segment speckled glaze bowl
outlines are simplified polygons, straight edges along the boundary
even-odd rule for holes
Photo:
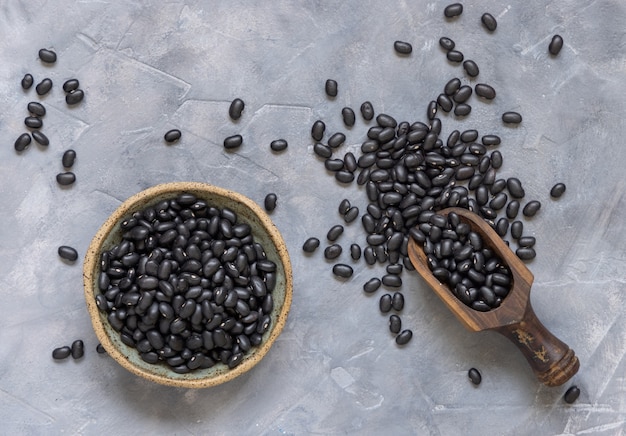
[[[130,372],[157,383],[184,388],[201,388],[215,386],[233,379],[254,367],[267,353],[285,325],[292,300],[292,268],[287,250],[281,235],[267,214],[254,202],[241,194],[203,183],[189,182],[174,182],[155,186],[134,195],[121,204],[96,233],[88,249],[84,262],[83,274],[85,298],[93,326],[97,337],[109,355]],[[269,329],[264,333],[262,343],[249,351],[239,365],[231,370],[220,362],[208,369],[198,369],[185,374],[178,374],[164,364],[151,364],[142,360],[137,350],[123,343],[119,335],[108,322],[106,313],[98,309],[95,298],[100,292],[98,285],[101,252],[110,249],[121,241],[123,232],[119,224],[135,212],[156,204],[163,200],[173,198],[182,193],[190,193],[212,206],[231,209],[238,215],[238,221],[248,223],[251,227],[254,240],[262,244],[268,257],[276,263],[277,282],[273,292],[274,308],[271,314],[272,321]]]

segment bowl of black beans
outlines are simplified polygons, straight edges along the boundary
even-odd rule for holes
[[[135,374],[158,383],[177,387],[198,388],[214,386],[230,380],[248,371],[265,356],[285,325],[292,298],[292,270],[288,253],[281,235],[266,213],[254,202],[241,194],[203,183],[176,182],[158,185],[135,194],[120,205],[95,234],[85,258],[83,275],[86,301],[96,335],[104,348],[120,365]]]

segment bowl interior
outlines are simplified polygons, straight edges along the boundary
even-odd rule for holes
[[[292,292],[292,270],[285,244],[279,232],[269,217],[255,202],[240,194],[207,184],[191,182],[178,182],[154,186],[131,197],[122,204],[105,222],[92,240],[85,258],[83,275],[86,302],[96,335],[108,354],[124,367],[135,374],[158,383],[175,386],[196,388],[214,386],[232,379],[252,368],[267,352],[284,326],[290,308]],[[178,374],[163,364],[151,364],[142,360],[137,350],[123,343],[117,331],[110,324],[107,319],[107,313],[99,310],[95,303],[95,296],[99,294],[98,279],[100,271],[100,257],[102,252],[110,249],[121,241],[123,232],[119,224],[135,212],[156,204],[163,200],[174,198],[181,193],[190,193],[205,201],[211,206],[231,209],[237,214],[238,222],[247,222],[251,227],[254,240],[264,247],[267,257],[276,263],[276,285],[273,291],[274,308],[270,316],[272,320],[270,327],[264,334],[262,343],[248,351],[239,365],[232,369],[221,363],[206,369],[198,369],[185,374]]]

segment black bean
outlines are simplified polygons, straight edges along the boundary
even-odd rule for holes
[[[445,7],[444,12],[445,17],[450,18],[458,16],[462,14],[463,10],[463,5],[460,3],[454,3]]]
[[[482,377],[479,371],[475,368],[471,368],[468,372],[468,376],[471,381],[474,385],[478,385],[482,382]]]
[[[516,250],[516,254],[520,259],[525,260],[530,260],[535,258],[536,256],[536,251],[531,247],[521,247]]]
[[[444,87],[444,93],[449,96],[453,96],[459,89],[461,86],[461,82],[459,78],[453,78],[448,81]]]
[[[79,339],[80,340],[75,340],[71,345],[71,355],[73,359],[78,359],[84,356],[84,345],[83,341]]]
[[[401,311],[404,307],[404,298],[403,294],[399,292],[395,292],[392,297],[392,306],[393,310],[397,311]],[[383,278],[383,284],[385,284],[384,277]]]
[[[474,142],[478,137],[478,131],[476,130],[465,130],[459,136],[462,142],[467,143]]]
[[[455,105],[454,114],[457,116],[464,116],[468,115],[471,111],[471,106],[467,104],[463,103]]]
[[[58,254],[61,258],[72,262],[77,260],[78,258],[78,254],[76,250],[72,247],[68,246],[61,246],[59,247],[58,248]]]
[[[57,56],[55,52],[51,50],[43,48],[39,50],[38,54],[41,61],[47,63],[55,63],[57,59]]]
[[[401,324],[401,319],[398,315],[392,314],[389,319],[389,328],[390,332],[396,334],[400,332],[402,323]]]
[[[29,112],[35,116],[41,117],[46,115],[46,110],[44,106],[40,103],[36,102],[29,102],[27,106]]]
[[[355,178],[354,173],[352,173],[346,170],[340,170],[335,173],[335,176],[336,180],[342,183],[351,183],[354,179]]]
[[[517,200],[513,200],[507,205],[506,212],[507,218],[511,219],[515,219],[517,217],[520,205],[520,204]]]
[[[520,247],[524,247],[529,248],[534,246],[536,242],[536,238],[531,236],[523,236],[518,239],[518,244]]]
[[[525,196],[525,192],[519,179],[514,177],[512,177],[507,179],[507,188],[512,197],[516,199],[520,199]]]
[[[568,388],[563,397],[564,401],[569,404],[573,403],[579,398],[580,394],[580,389],[575,385],[574,385],[569,388]]]
[[[385,286],[392,287],[398,287],[402,286],[402,280],[400,276],[395,274],[387,274],[382,277],[382,282]]]
[[[243,139],[241,135],[237,134],[225,138],[223,144],[224,148],[229,150],[238,148],[242,145]]]
[[[350,127],[354,126],[356,118],[355,115],[354,111],[349,107],[344,107],[342,110],[342,116],[344,124],[348,127]]]
[[[64,152],[64,153],[62,157],[62,165],[66,168],[70,168],[74,165],[76,157],[76,153],[73,149],[69,149]]]
[[[476,63],[472,60],[467,60],[463,62],[463,67],[469,77],[477,77],[479,73],[479,69]]]
[[[464,57],[463,53],[457,50],[451,50],[447,52],[446,56],[448,60],[452,62],[459,63],[463,62],[464,58]]]
[[[561,36],[557,34],[553,36],[549,44],[549,45],[548,49],[550,54],[554,56],[558,55],[562,48],[563,44],[563,40]]]
[[[566,188],[565,184],[561,183],[557,183],[551,188],[550,192],[550,196],[554,198],[558,198],[562,196],[566,189]]]
[[[165,133],[164,138],[165,142],[172,143],[177,141],[181,138],[182,134],[180,130],[176,129],[172,129]]]
[[[324,253],[324,257],[329,260],[335,259],[340,256],[342,252],[342,247],[337,244],[333,244],[325,248]]]
[[[78,89],[80,85],[79,81],[76,79],[70,79],[66,81],[65,81],[62,87],[65,92],[68,93],[74,91]]]
[[[453,104],[452,100],[445,94],[443,93],[438,96],[437,101],[437,102],[443,111],[444,110],[445,112],[449,112],[453,109]]]
[[[412,46],[410,43],[401,41],[395,41],[394,44],[394,48],[396,52],[403,55],[407,55],[411,53],[412,51]]]
[[[25,150],[30,144],[32,140],[31,139],[31,135],[27,133],[23,133],[23,134],[19,136],[16,140],[14,144],[14,147],[16,151],[21,152]]]
[[[62,346],[64,347],[55,348],[52,353],[52,357],[56,360],[60,360],[65,359],[70,356],[71,352],[71,350],[69,346]]]
[[[40,131],[39,130],[35,130],[31,132],[32,136],[33,139],[38,143],[43,146],[48,146],[49,144],[49,140],[47,136]]]
[[[359,214],[359,210],[358,207],[354,206],[348,210],[344,216],[344,219],[346,223],[348,223],[352,222],[357,218]]]
[[[347,199],[343,199],[340,203],[338,207],[338,211],[340,215],[345,215],[351,207],[351,204],[349,200]]]
[[[271,142],[270,145],[271,150],[277,152],[283,151],[287,149],[288,145],[287,141],[283,139],[278,139]]]
[[[362,253],[361,248],[358,244],[351,244],[350,249],[350,254],[352,259],[355,260],[359,260],[361,256]]]
[[[439,43],[442,48],[447,51],[453,50],[455,47],[455,42],[451,39],[447,37],[442,37],[439,39]]]
[[[21,85],[23,89],[27,90],[31,88],[34,82],[33,76],[31,74],[27,73],[28,74],[25,74],[21,81]]]
[[[103,344],[98,343],[96,347],[96,352],[99,354],[105,354],[106,352],[105,348],[101,345]]]
[[[508,230],[509,226],[509,221],[505,218],[501,218],[497,221],[495,229],[498,234],[503,238],[506,234]]]
[[[38,129],[42,127],[43,125],[41,118],[32,116],[30,116],[25,118],[24,123],[27,127],[34,129]]]
[[[538,211],[539,211],[541,207],[541,203],[538,201],[534,200],[529,202],[524,206],[523,211],[523,215],[527,217],[531,217],[535,216]]]
[[[367,101],[366,101],[361,105],[360,110],[361,114],[364,119],[364,120],[369,121],[373,119],[375,114],[373,106],[371,102]]]
[[[511,225],[511,235],[514,239],[518,239],[522,237],[523,231],[523,223],[520,221],[514,221]]]
[[[269,212],[273,211],[276,207],[277,203],[277,195],[274,193],[270,193],[268,194],[267,194],[264,200],[264,205],[265,209]]]
[[[327,234],[327,239],[332,242],[336,241],[343,232],[345,228],[341,225],[336,225],[332,227],[331,228]]]
[[[84,98],[84,91],[80,89],[75,89],[77,90],[72,91],[66,95],[65,99],[67,104],[70,105],[74,105],[80,103]]]
[[[522,122],[522,117],[520,113],[510,111],[502,114],[502,121],[507,124],[518,124]]]
[[[496,30],[497,26],[497,22],[494,16],[488,13],[484,13],[481,17],[481,21],[483,25],[488,31],[492,32]]]
[[[245,108],[245,103],[242,99],[238,98],[235,98],[231,103],[229,107],[229,117],[233,120],[237,120],[241,117],[242,113]]]
[[[346,138],[344,134],[340,132],[337,132],[330,137],[328,141],[328,145],[332,148],[336,148],[340,146],[345,142]]]
[[[314,146],[314,153],[323,158],[330,158],[332,154],[332,149],[328,146],[324,144],[318,143],[317,142]]]
[[[412,331],[408,329],[404,329],[400,334],[397,335],[395,340],[397,345],[404,345],[408,343],[411,340],[412,336]]]
[[[471,97],[472,93],[472,89],[471,87],[467,85],[463,85],[457,90],[453,96],[453,100],[457,103],[463,103],[465,102]]]
[[[325,83],[325,90],[326,94],[330,97],[336,97],[338,93],[338,85],[336,81],[331,79],[327,79]]]
[[[76,179],[75,173],[67,171],[69,172],[65,172],[57,174],[56,179],[58,184],[61,185],[65,186],[70,185],[74,183]]]
[[[368,293],[372,293],[379,289],[381,285],[381,280],[377,278],[372,278],[364,284],[363,288],[364,292]]]
[[[427,109],[427,116],[429,120],[433,120],[436,115],[437,111],[437,102],[435,101],[431,101],[428,106]]]
[[[332,270],[335,275],[342,278],[348,278],[352,276],[353,274],[353,268],[346,264],[335,264]]]
[[[392,308],[392,298],[391,294],[385,294],[380,298],[379,303],[379,308],[382,313],[388,313]]]
[[[312,126],[311,133],[312,138],[316,141],[321,141],[323,137],[326,127],[324,122],[320,120],[318,120],[314,122]]]
[[[496,92],[494,88],[489,85],[482,83],[480,83],[475,85],[474,90],[476,94],[477,95],[485,99],[490,100],[494,99],[496,96]]]
[[[508,199],[508,196],[503,192],[499,193],[493,197],[489,204],[490,209],[498,210],[502,209],[506,204]]]

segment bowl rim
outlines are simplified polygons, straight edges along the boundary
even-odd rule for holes
[[[285,326],[292,300],[293,286],[292,267],[286,245],[278,229],[264,210],[254,201],[240,193],[203,182],[171,182],[152,186],[131,196],[119,205],[100,227],[93,238],[84,257],[83,270],[83,283],[85,299],[93,328],[98,339],[109,355],[123,367],[132,373],[148,380],[164,385],[187,388],[202,388],[216,386],[231,380],[246,372],[256,365],[267,353]],[[185,378],[172,378],[145,370],[132,363],[112,342],[104,327],[100,311],[95,302],[95,292],[96,272],[99,268],[101,249],[102,245],[118,223],[131,212],[139,210],[137,205],[150,203],[150,198],[170,194],[174,196],[184,192],[191,192],[201,198],[203,193],[214,196],[224,197],[242,204],[256,215],[276,249],[285,274],[284,302],[277,315],[268,337],[258,346],[254,348],[254,353],[245,357],[243,362],[234,368],[208,378],[189,379]]]

